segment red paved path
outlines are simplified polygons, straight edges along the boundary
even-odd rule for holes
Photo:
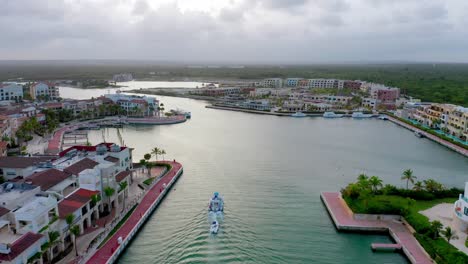
[[[348,230],[368,230],[389,229],[394,235],[394,237],[402,247],[404,252],[413,264],[428,264],[433,263],[431,259],[417,241],[410,230],[401,222],[393,220],[358,220],[354,218],[354,215],[342,198],[340,192],[323,192],[321,196],[337,227],[337,229]]]
[[[94,254],[87,262],[89,264],[106,263],[118,247],[117,238],[122,237],[124,241],[125,239],[132,230],[138,223],[144,214],[147,212],[154,202],[160,195],[163,184],[168,185],[171,180],[175,177],[177,173],[182,167],[181,163],[174,162],[170,162],[166,161],[164,162],[172,165],[172,169],[155,184],[148,192],[137,206],[131,215],[127,220],[121,227],[101,248],[97,250]]]
[[[434,141],[451,149],[465,156],[468,156],[468,150],[463,148],[448,141],[442,139],[436,136],[426,132],[420,129],[410,125],[397,119],[390,116],[388,116],[389,120],[390,120],[395,123],[408,129],[413,131],[417,131],[426,137]]]

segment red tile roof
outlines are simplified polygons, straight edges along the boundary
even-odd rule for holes
[[[83,151],[92,152],[96,151],[96,147],[103,144],[109,149],[114,143],[101,143],[94,146],[73,146],[59,153],[60,158],[61,157],[65,156],[68,152],[74,149],[78,150],[79,151]],[[121,151],[127,148],[127,147],[120,146],[121,150]]]
[[[120,182],[130,175],[131,175],[132,172],[130,171],[123,171],[119,173],[115,176],[116,181],[119,182]]]
[[[42,238],[45,236],[41,234],[37,234],[30,232],[29,232],[24,235],[12,243],[11,248],[11,252],[8,254],[0,254],[0,261],[11,261],[13,260],[22,253],[33,245]]]
[[[57,170],[58,169],[49,169],[39,172],[37,172],[31,175],[25,179],[26,182],[31,181],[33,185],[40,186],[42,191],[45,191],[56,185],[61,182],[70,177],[71,175],[65,172]]]
[[[0,206],[0,217],[1,217],[8,213],[9,211],[10,213],[10,210],[6,208]]]
[[[50,161],[52,157],[16,157],[10,156],[12,157],[0,157],[0,167],[3,168],[26,168],[31,166],[38,165],[42,162]]]
[[[91,169],[98,165],[99,163],[88,158],[85,158],[81,160],[64,169],[65,172],[75,175],[77,175],[81,172],[87,169]]]
[[[64,219],[68,215],[75,212],[77,210],[90,201],[92,196],[101,193],[98,191],[92,191],[85,189],[80,188],[68,196],[58,204],[59,216],[60,218]]]

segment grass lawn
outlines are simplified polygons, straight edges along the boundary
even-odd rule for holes
[[[155,179],[155,177],[150,177],[152,178],[149,178],[143,181],[144,184],[149,186]]]

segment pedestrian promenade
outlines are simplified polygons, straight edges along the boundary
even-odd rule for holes
[[[365,215],[359,215],[359,217],[352,212],[346,203],[341,197],[341,193],[337,192],[321,192],[321,198],[331,217],[337,229],[340,230],[364,232],[379,232],[388,231],[391,237],[395,240],[396,244],[400,245],[403,252],[412,264],[427,264],[434,263],[430,257],[420,245],[419,243],[413,235],[410,227],[403,221],[399,221],[391,217],[380,216],[366,218]]]
[[[426,132],[418,128],[401,121],[393,117],[389,116],[388,115],[388,119],[392,122],[403,127],[415,132],[419,132],[420,133],[425,137],[457,152],[467,157],[468,157],[468,150],[452,143],[448,141],[442,139],[436,136]]]
[[[177,162],[164,161],[172,166],[171,170],[164,175],[158,182],[151,187],[128,219],[112,237],[90,257],[86,263],[90,264],[103,263],[113,263],[118,257],[130,240],[137,232],[141,226],[158,204],[161,199],[166,193],[166,192],[182,173],[182,165]],[[119,236],[122,240],[122,244],[118,244]]]

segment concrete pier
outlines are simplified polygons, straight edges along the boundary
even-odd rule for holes
[[[427,264],[434,263],[430,257],[420,245],[412,233],[413,233],[411,226],[400,216],[388,215],[367,215],[363,214],[355,215],[350,209],[346,203],[342,198],[340,192],[322,192],[320,197],[325,206],[337,229],[341,231],[374,232],[388,232],[397,244],[400,245],[404,255],[408,258],[411,263],[416,264]]]

